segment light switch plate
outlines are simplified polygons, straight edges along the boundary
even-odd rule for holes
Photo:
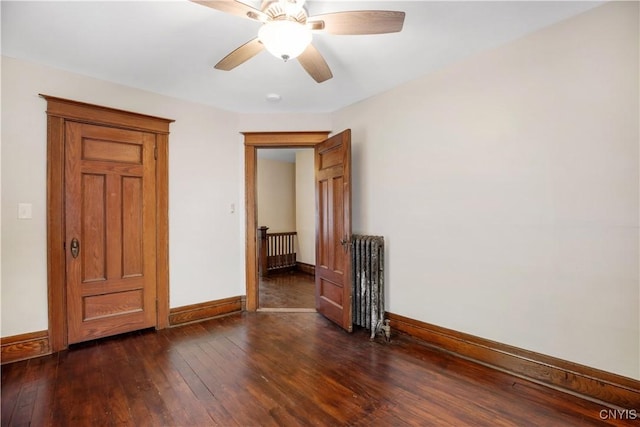
[[[18,206],[18,219],[32,219],[32,204],[28,203],[19,203]]]

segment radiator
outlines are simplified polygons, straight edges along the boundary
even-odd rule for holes
[[[371,330],[371,339],[374,339],[376,334],[383,329],[389,340],[389,329],[388,322],[383,326],[385,310],[384,303],[384,238],[379,236],[352,235],[352,264],[353,272],[352,276],[353,284],[353,324]]]

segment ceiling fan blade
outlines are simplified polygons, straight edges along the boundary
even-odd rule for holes
[[[307,19],[307,24],[314,30],[318,30],[337,35],[351,35],[380,34],[398,32],[402,30],[405,16],[405,12],[395,11],[364,10],[362,11],[352,11],[331,13],[313,16]]]
[[[245,62],[264,50],[264,45],[260,42],[258,38],[255,38],[236,49],[229,54],[215,65],[215,68],[222,70],[229,71]]]
[[[237,0],[189,0],[195,3],[230,14],[255,20],[262,22],[266,22],[268,20],[268,16],[261,11]]]
[[[331,70],[318,50],[311,44],[310,44],[301,55],[297,58],[301,65],[316,82],[321,83],[333,77]]]

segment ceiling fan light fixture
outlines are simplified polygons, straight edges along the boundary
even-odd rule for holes
[[[258,38],[272,55],[285,61],[295,58],[302,54],[312,40],[312,34],[310,29],[304,25],[296,21],[288,20],[275,20],[263,24],[258,33]]]

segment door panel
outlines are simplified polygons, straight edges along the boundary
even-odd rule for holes
[[[123,278],[143,276],[143,253],[142,214],[143,210],[142,201],[143,192],[142,179],[138,177],[122,177],[122,235],[123,239],[122,250]]]
[[[348,331],[352,331],[351,286],[351,250],[350,246],[351,226],[351,165],[350,130],[346,130],[317,145],[315,149],[316,179],[316,210],[317,214],[316,261],[316,307],[319,312]]]
[[[106,208],[105,204],[106,196],[106,175],[84,174],[81,177],[82,217],[81,221],[82,227],[82,246],[80,254],[82,265],[82,269],[81,274],[83,283],[106,279],[106,255],[105,251],[106,235],[106,221],[104,215]]]
[[[155,136],[149,133],[67,122],[65,130],[65,202],[67,293],[68,343],[73,343],[149,327],[156,325],[156,254],[155,169],[154,158]],[[75,238],[79,243],[79,255],[74,257],[70,246]]]

